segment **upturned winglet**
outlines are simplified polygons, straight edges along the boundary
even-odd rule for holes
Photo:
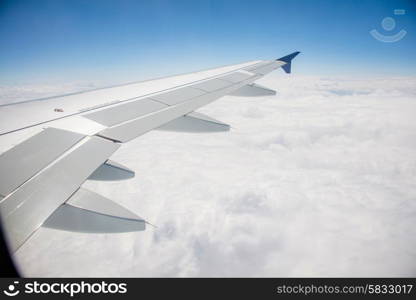
[[[291,73],[291,61],[301,52],[297,51],[285,56],[275,60],[277,61],[281,61],[286,63],[286,64],[282,66],[283,70],[287,73]]]

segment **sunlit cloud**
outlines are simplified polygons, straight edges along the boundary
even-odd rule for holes
[[[87,182],[85,186],[125,206],[157,226],[138,233],[100,235],[80,234],[41,228],[16,254],[16,260],[24,275],[31,276],[416,276],[416,270],[416,155],[416,77],[371,79],[306,77],[291,75],[271,74],[258,82],[276,90],[278,95],[262,98],[240,98],[228,96],[199,110],[204,113],[232,125],[231,132],[210,134],[190,134],[153,131],[123,146],[112,158],[136,171],[136,178],[121,182]],[[29,95],[41,96],[43,88],[23,89],[16,88],[13,92],[15,99]],[[2,90],[0,94],[3,102],[11,92]],[[45,92],[68,92],[58,87]]]

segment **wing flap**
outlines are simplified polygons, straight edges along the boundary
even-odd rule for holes
[[[97,137],[86,137],[68,153],[18,189],[0,202],[0,210],[4,227],[5,227],[10,247],[14,250],[20,247],[31,234],[42,225],[52,212],[69,198],[80,186],[96,168],[106,161],[109,156],[118,149],[120,145],[114,143]]]
[[[267,88],[257,84],[252,84],[246,85],[237,90],[230,94],[234,96],[248,97],[267,96],[276,95],[276,91]]]
[[[141,231],[145,230],[146,224],[145,220],[125,208],[110,200],[100,195],[85,189],[81,188],[65,203],[58,207],[42,226],[44,227],[68,231],[88,233],[117,233],[124,232]]]
[[[218,132],[229,131],[230,127],[229,125],[199,113],[194,112],[182,117],[175,119],[170,122],[163,125],[156,129],[165,131],[186,132],[199,132],[197,133],[206,132]]]
[[[181,88],[168,92],[160,94],[153,96],[151,96],[151,98],[164,103],[168,105],[174,105],[185,101],[202,95],[206,93],[205,92],[197,89],[192,88],[192,86],[190,87],[185,87]]]
[[[52,128],[48,128],[26,140],[0,155],[0,195],[4,197],[11,193],[18,187],[33,176],[84,137],[83,135],[69,131]]]
[[[219,79],[212,79],[210,80],[209,80],[193,85],[194,88],[200,89],[207,92],[212,92],[229,86],[232,85],[230,82]]]
[[[243,68],[245,70],[251,72],[252,70],[256,70],[255,69],[270,63],[270,61],[263,61],[258,63],[257,63],[253,65]]]
[[[83,116],[106,126],[112,126],[144,115],[167,107],[167,105],[161,103],[153,100],[149,98],[134,101],[103,109],[95,112],[89,113]]]
[[[280,63],[276,61],[271,63],[270,63],[255,69],[249,71],[258,74],[265,75],[280,67],[284,63]]]
[[[244,72],[238,71],[240,72],[234,72],[230,74],[223,76],[219,77],[218,79],[219,79],[231,82],[232,83],[238,83],[242,81],[246,80],[254,76],[252,75],[255,75],[249,72]]]

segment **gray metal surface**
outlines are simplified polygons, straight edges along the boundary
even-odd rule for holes
[[[88,179],[92,180],[103,181],[115,181],[129,179],[135,177],[135,172],[122,165],[110,160],[108,160],[98,168],[90,175]]]
[[[200,89],[205,91],[210,92],[227,87],[232,85],[232,83],[218,79],[213,79],[200,83],[192,85],[193,89],[194,88]]]
[[[83,135],[68,131],[52,128],[48,128],[33,136],[0,155],[0,195],[6,196],[41,170],[76,143],[83,138]]]
[[[260,62],[251,66],[247,67],[244,68],[244,70],[250,71],[265,65],[268,64],[272,63],[270,62],[272,61],[267,61],[263,62]]]
[[[143,220],[142,218],[120,205],[107,198],[96,193],[83,188],[81,188],[65,203],[82,209],[93,211],[98,213],[112,216],[120,218],[130,219],[135,220]]]
[[[150,99],[146,98],[115,106],[111,107],[98,111],[84,115],[83,116],[99,123],[106,126],[112,126],[141,116],[167,107],[167,105],[161,103]]]
[[[218,132],[229,131],[230,127],[229,125],[208,117],[204,115],[196,113],[192,113],[185,116],[180,117],[165,124],[156,129],[165,131],[188,132],[196,132],[200,133],[205,132]]]
[[[218,78],[219,79],[228,81],[233,83],[237,83],[247,79],[251,77],[253,75],[249,75],[244,73],[239,72],[235,72]]]
[[[224,123],[209,116],[198,112],[192,112],[186,115],[190,117],[196,118],[207,121],[224,125],[228,125]]]
[[[110,200],[100,195],[86,189],[80,188],[66,203],[62,205],[46,220],[42,226],[45,227],[70,231],[89,233],[112,233],[138,231],[145,230],[145,220],[125,208]]]
[[[201,96],[193,99],[167,108],[120,125],[105,129],[97,135],[122,142],[126,142],[139,136],[155,128],[157,128],[177,118],[192,112],[198,108],[211,102],[225,95],[230,93],[244,85],[252,82],[258,79],[261,76],[251,76],[250,78],[232,86],[210,93]]]
[[[254,84],[250,84],[244,86],[237,90],[230,94],[234,96],[251,97],[266,96],[275,95],[276,91],[267,88],[260,85]]]
[[[111,233],[132,232],[145,230],[146,226],[144,220],[127,219],[123,218],[115,217],[98,213],[88,210],[78,208],[67,204],[63,204],[48,218],[42,226],[43,227],[67,231],[87,233]]]
[[[58,112],[54,101],[45,100],[30,102],[13,106],[2,106],[3,131],[0,128],[0,135],[29,127],[37,126],[55,120],[80,114],[107,106],[104,112],[89,114],[89,119],[110,127],[101,131],[98,135],[117,141],[126,142],[148,131],[159,127],[178,118],[193,122],[199,122],[196,127],[206,123],[212,123],[225,127],[227,125],[205,116],[195,116],[194,110],[255,81],[267,73],[287,62],[278,61],[273,63],[264,61],[257,64],[244,64],[239,67],[231,66],[214,72],[210,70],[205,73],[182,75],[174,79],[151,81],[80,94],[63,96],[67,105]],[[123,209],[115,209],[113,204],[102,204],[102,196],[80,197],[95,200],[77,203],[75,195],[71,204],[64,204],[79,188],[82,183],[120,146],[108,140],[97,137],[85,137],[81,141],[64,151],[44,165],[36,167],[37,171],[27,179],[16,189],[6,196],[0,195],[0,212],[12,251],[18,249],[52,214],[59,222],[48,223],[66,230],[70,229],[85,232],[112,232],[144,230],[145,222],[139,217]],[[24,122],[11,122],[22,118],[4,118],[9,115],[16,116],[23,108],[25,112],[32,112],[35,106],[40,109],[39,116]],[[157,108],[152,101],[144,104],[133,101],[139,96],[149,96],[148,101],[154,100],[161,105]],[[105,164],[106,170],[118,169],[128,173],[125,167]],[[172,89],[185,85],[189,86],[149,97],[155,93]],[[134,220],[134,223],[120,225],[120,220]],[[220,81],[226,81],[231,85],[222,87]],[[122,106],[117,105],[121,101],[130,101]],[[251,70],[256,70],[258,74],[254,75]],[[53,148],[55,139],[51,139]],[[192,82],[199,82],[192,87]],[[40,161],[46,160],[41,156]],[[250,73],[237,69],[250,71]],[[62,222],[63,217],[67,222]],[[94,123],[98,127],[102,126]]]
[[[190,87],[184,87],[173,91],[153,96],[151,96],[151,98],[162,102],[168,105],[174,105],[185,101],[190,99],[204,94],[206,92],[196,89],[194,89]]]
[[[0,211],[10,247],[13,251],[20,247],[29,236],[63,203],[72,195],[94,170],[102,164],[111,154],[117,150],[120,146],[110,141],[96,137],[92,137],[80,142],[74,150],[63,157],[54,164],[23,185],[12,194],[0,202]]]
[[[250,71],[257,74],[261,74],[264,75],[271,72],[279,67],[279,64],[275,62],[268,64],[263,66],[259,68],[254,69]]]

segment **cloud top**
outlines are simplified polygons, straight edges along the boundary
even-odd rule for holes
[[[157,226],[144,232],[115,235],[87,235],[41,229],[17,252],[16,260],[26,276],[416,276],[416,123],[414,115],[416,108],[416,77],[367,79],[307,77],[271,74],[258,83],[277,90],[277,95],[261,98],[225,97],[199,111],[232,125],[229,133],[189,134],[153,131],[123,146],[112,158],[136,171],[136,178],[122,182],[88,182],[84,185],[127,207]],[[27,94],[30,90],[16,90],[15,95]],[[2,91],[1,98],[11,92]]]

